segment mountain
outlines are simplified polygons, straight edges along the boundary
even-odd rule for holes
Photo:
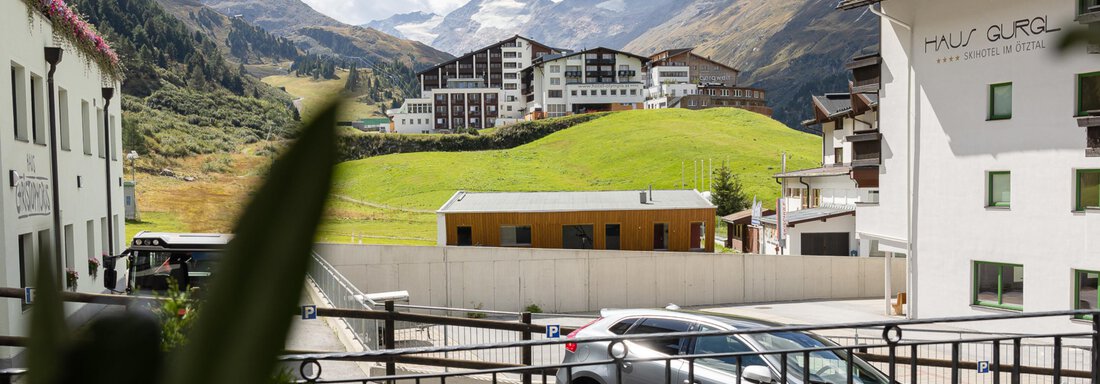
[[[396,14],[386,19],[379,20],[375,20],[360,26],[366,28],[372,28],[385,33],[401,38],[413,40],[430,45],[438,35],[432,31],[437,26],[443,21],[444,17],[433,13],[418,12],[414,12],[401,14]]]
[[[741,85],[759,87],[768,91],[769,103],[775,111],[773,117],[791,127],[801,128],[800,121],[811,116],[809,95],[846,90],[848,75],[842,65],[859,51],[876,43],[878,34],[877,18],[860,12],[843,12],[835,10],[837,0],[542,0],[472,0],[446,16],[432,31],[438,36],[430,45],[455,54],[466,52],[516,34],[523,35],[552,46],[573,49],[602,46],[643,54],[648,54],[669,48],[696,47],[696,52],[743,70]]]
[[[398,38],[371,28],[346,25],[318,12],[300,0],[203,0],[203,4],[230,17],[239,17],[272,33],[286,38],[308,53],[338,56],[347,59],[358,59],[368,66],[378,62],[397,60],[414,67],[424,66],[451,59],[451,55],[419,42]]]
[[[272,35],[265,30],[242,19],[223,15],[204,5],[198,0],[156,0],[164,9],[189,26],[192,30],[199,31],[208,36],[222,49],[222,53],[228,56],[234,61],[245,64],[272,63],[295,59],[299,54],[297,47],[290,40]]]

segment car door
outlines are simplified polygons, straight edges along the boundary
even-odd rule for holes
[[[629,350],[628,359],[636,358],[662,357],[680,355],[685,344],[685,338],[668,338],[632,341],[626,341]],[[622,367],[623,383],[630,384],[666,384],[666,361],[660,360],[658,361],[632,362],[625,362]],[[653,317],[644,319],[629,330],[626,334],[631,335],[678,332],[688,332],[694,324],[688,321],[676,319]],[[670,378],[675,380],[677,372],[683,364],[683,360],[675,359],[669,361],[671,372]]]
[[[718,384],[737,383],[738,371],[737,357],[727,357],[712,359],[699,359],[695,361],[693,369],[686,362],[679,371],[676,383],[701,384]],[[685,352],[692,355],[749,352],[754,350],[738,336],[708,336],[695,338],[686,344]],[[754,365],[768,366],[762,355],[748,355],[741,357],[741,369]],[[703,332],[722,330],[720,328],[704,324],[700,324],[696,330]],[[694,382],[692,383],[690,376],[694,376]]]

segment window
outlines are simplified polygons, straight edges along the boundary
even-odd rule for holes
[[[517,89],[517,85],[514,83],[505,83],[504,85],[504,89],[507,90],[515,90]]]
[[[988,172],[988,187],[987,207],[1010,207],[1010,172],[1004,171]]]
[[[1100,72],[1093,72],[1091,73],[1079,74],[1077,77],[1077,105],[1076,116],[1086,116],[1090,110],[1100,110]]]
[[[668,250],[668,245],[669,229],[667,223],[655,223],[654,225],[653,250]]]
[[[640,319],[637,318],[628,318],[630,319],[625,319],[608,328],[610,332],[617,335],[621,335],[626,334],[629,329]]]
[[[10,71],[11,77],[12,116],[13,120],[14,133],[16,139],[26,141],[28,136],[27,129],[28,125],[26,99],[25,71],[22,67],[12,63]]]
[[[571,96],[577,96],[578,94],[577,90],[571,90]]]
[[[86,258],[90,259],[97,256],[96,250],[95,231],[95,226],[93,220],[88,220],[86,223],[86,227],[87,251]]]
[[[659,318],[648,318],[643,321],[629,330],[628,334],[633,335],[642,334],[686,332],[691,328],[691,324],[685,321]],[[638,340],[637,343],[642,346],[663,354],[670,355],[678,355],[684,339],[674,337],[672,338]]]
[[[581,90],[581,94],[582,96],[586,96],[588,95],[588,91],[586,90]]]
[[[41,77],[32,74],[30,85],[30,105],[31,109],[29,119],[31,127],[32,142],[43,145],[46,143],[45,120],[47,113],[44,107],[43,94],[43,81]]]
[[[63,232],[65,266],[66,269],[78,270],[75,261],[74,229],[72,224],[64,225]]]
[[[552,77],[551,79],[550,77],[550,85],[560,85],[561,81],[561,79],[556,77]]]
[[[551,65],[550,67],[549,65],[550,73],[559,73],[561,72],[561,68],[560,65]]]
[[[605,245],[604,249],[612,250],[616,250],[621,249],[621,239],[620,224],[605,224]]]
[[[989,86],[989,114],[988,119],[993,120],[1010,119],[1012,112],[1012,83],[1002,83],[1000,84],[994,84]]]
[[[601,90],[601,96],[607,96],[608,94],[608,90],[604,89],[606,90]]]
[[[972,304],[976,305],[1016,310],[1023,310],[1024,277],[1022,265],[1018,265],[975,261],[974,266],[974,292]]]
[[[567,249],[594,249],[594,229],[593,225],[562,225],[562,248]]]
[[[19,260],[20,287],[28,287],[35,277],[35,265],[36,261],[33,249],[33,238],[30,233],[19,235],[17,244]],[[25,311],[31,306],[23,303],[22,309]]]
[[[91,155],[92,151],[90,126],[91,124],[90,107],[88,102],[81,100],[82,126],[84,154]]]
[[[700,250],[704,249],[703,245],[704,237],[706,236],[705,231],[705,227],[704,223],[700,222],[695,222],[690,224],[690,249],[695,250]]]
[[[98,153],[99,158],[106,158],[106,154],[105,152],[107,144],[106,140],[104,140],[105,133],[104,118],[103,116],[104,110],[96,108],[96,118],[97,134],[96,138]]]
[[[59,134],[60,150],[71,151],[70,122],[68,98],[67,90],[59,87],[58,89],[57,96],[59,119]]]
[[[100,219],[100,230],[101,238],[99,254],[107,255],[109,241],[108,234],[108,230],[107,219],[108,218],[104,217]],[[93,258],[99,255],[92,255]]]
[[[744,352],[754,352],[739,337],[723,335],[721,336],[706,336],[695,339],[691,350],[693,354],[722,354]],[[720,358],[706,358],[698,360],[701,365],[721,370],[737,373],[738,362],[736,357],[724,357]],[[746,367],[754,365],[768,366],[761,355],[746,355],[741,357],[741,367]],[[704,332],[721,331],[721,329],[704,325],[701,325],[696,331]]]
[[[838,148],[834,148],[834,164],[837,165],[842,165],[843,163],[843,147],[836,147]]]
[[[562,96],[562,91],[560,90],[549,90],[548,93],[548,97],[551,98],[561,98]]]
[[[503,62],[503,67],[507,69],[514,69],[518,68],[518,64],[514,62],[505,62],[504,64]]]
[[[637,95],[637,90],[635,89],[631,89],[630,91],[630,95],[633,96]]]
[[[473,245],[472,236],[472,228],[468,226],[461,226],[457,228],[457,240],[456,245],[461,246],[469,246]]]
[[[501,246],[531,246],[531,226],[500,226],[500,242]]]
[[[1081,211],[1088,209],[1100,209],[1100,169],[1089,169],[1085,170],[1077,170],[1076,203],[1076,210]]]

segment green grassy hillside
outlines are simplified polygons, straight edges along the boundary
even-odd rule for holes
[[[340,197],[355,201],[341,200],[336,211],[369,210],[368,218],[342,214],[329,218],[323,239],[348,241],[351,233],[380,236],[366,242],[391,242],[382,237],[396,237],[402,243],[432,242],[435,233],[433,212],[457,190],[486,191],[607,190],[642,189],[651,184],[658,189],[678,188],[681,178],[681,165],[686,162],[686,184],[692,188],[692,160],[712,159],[716,167],[727,159],[735,173],[741,177],[748,195],[773,200],[780,190],[771,175],[778,172],[782,151],[788,152],[791,169],[814,167],[820,163],[820,138],[792,130],[778,122],[758,114],[736,109],[721,108],[698,111],[676,109],[621,112],[561,131],[526,145],[507,150],[472,152],[428,152],[380,156],[339,164],[334,192]]]

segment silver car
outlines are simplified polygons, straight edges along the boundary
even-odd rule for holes
[[[700,331],[725,331],[778,326],[782,325],[754,319],[720,314],[674,310],[648,310],[604,310],[600,318],[570,334],[566,338]],[[798,332],[773,332],[745,335],[625,341],[626,360],[681,355],[716,354],[755,351],[759,352],[835,346],[831,341],[810,333]],[[804,358],[802,353],[789,354],[787,360],[788,383],[803,384],[847,384],[847,357],[844,351],[813,351],[809,356],[810,377],[807,383],[802,377]],[[673,359],[670,363],[671,372],[668,383],[706,384],[737,383],[739,374],[735,357],[716,359],[698,359],[694,365],[694,383],[688,383],[689,365],[685,359]],[[746,383],[778,383],[780,379],[780,355],[775,355],[742,356],[740,373]],[[666,361],[624,362],[622,368],[622,384],[666,384]],[[566,384],[606,384],[617,383],[615,366],[610,364],[573,367],[571,383],[565,369],[559,369],[556,382]],[[611,359],[608,348],[611,342],[567,343],[564,364],[591,361],[605,361]],[[860,359],[853,358],[853,384],[886,384],[890,381],[879,371]],[[612,353],[622,356],[623,351],[616,348]]]

